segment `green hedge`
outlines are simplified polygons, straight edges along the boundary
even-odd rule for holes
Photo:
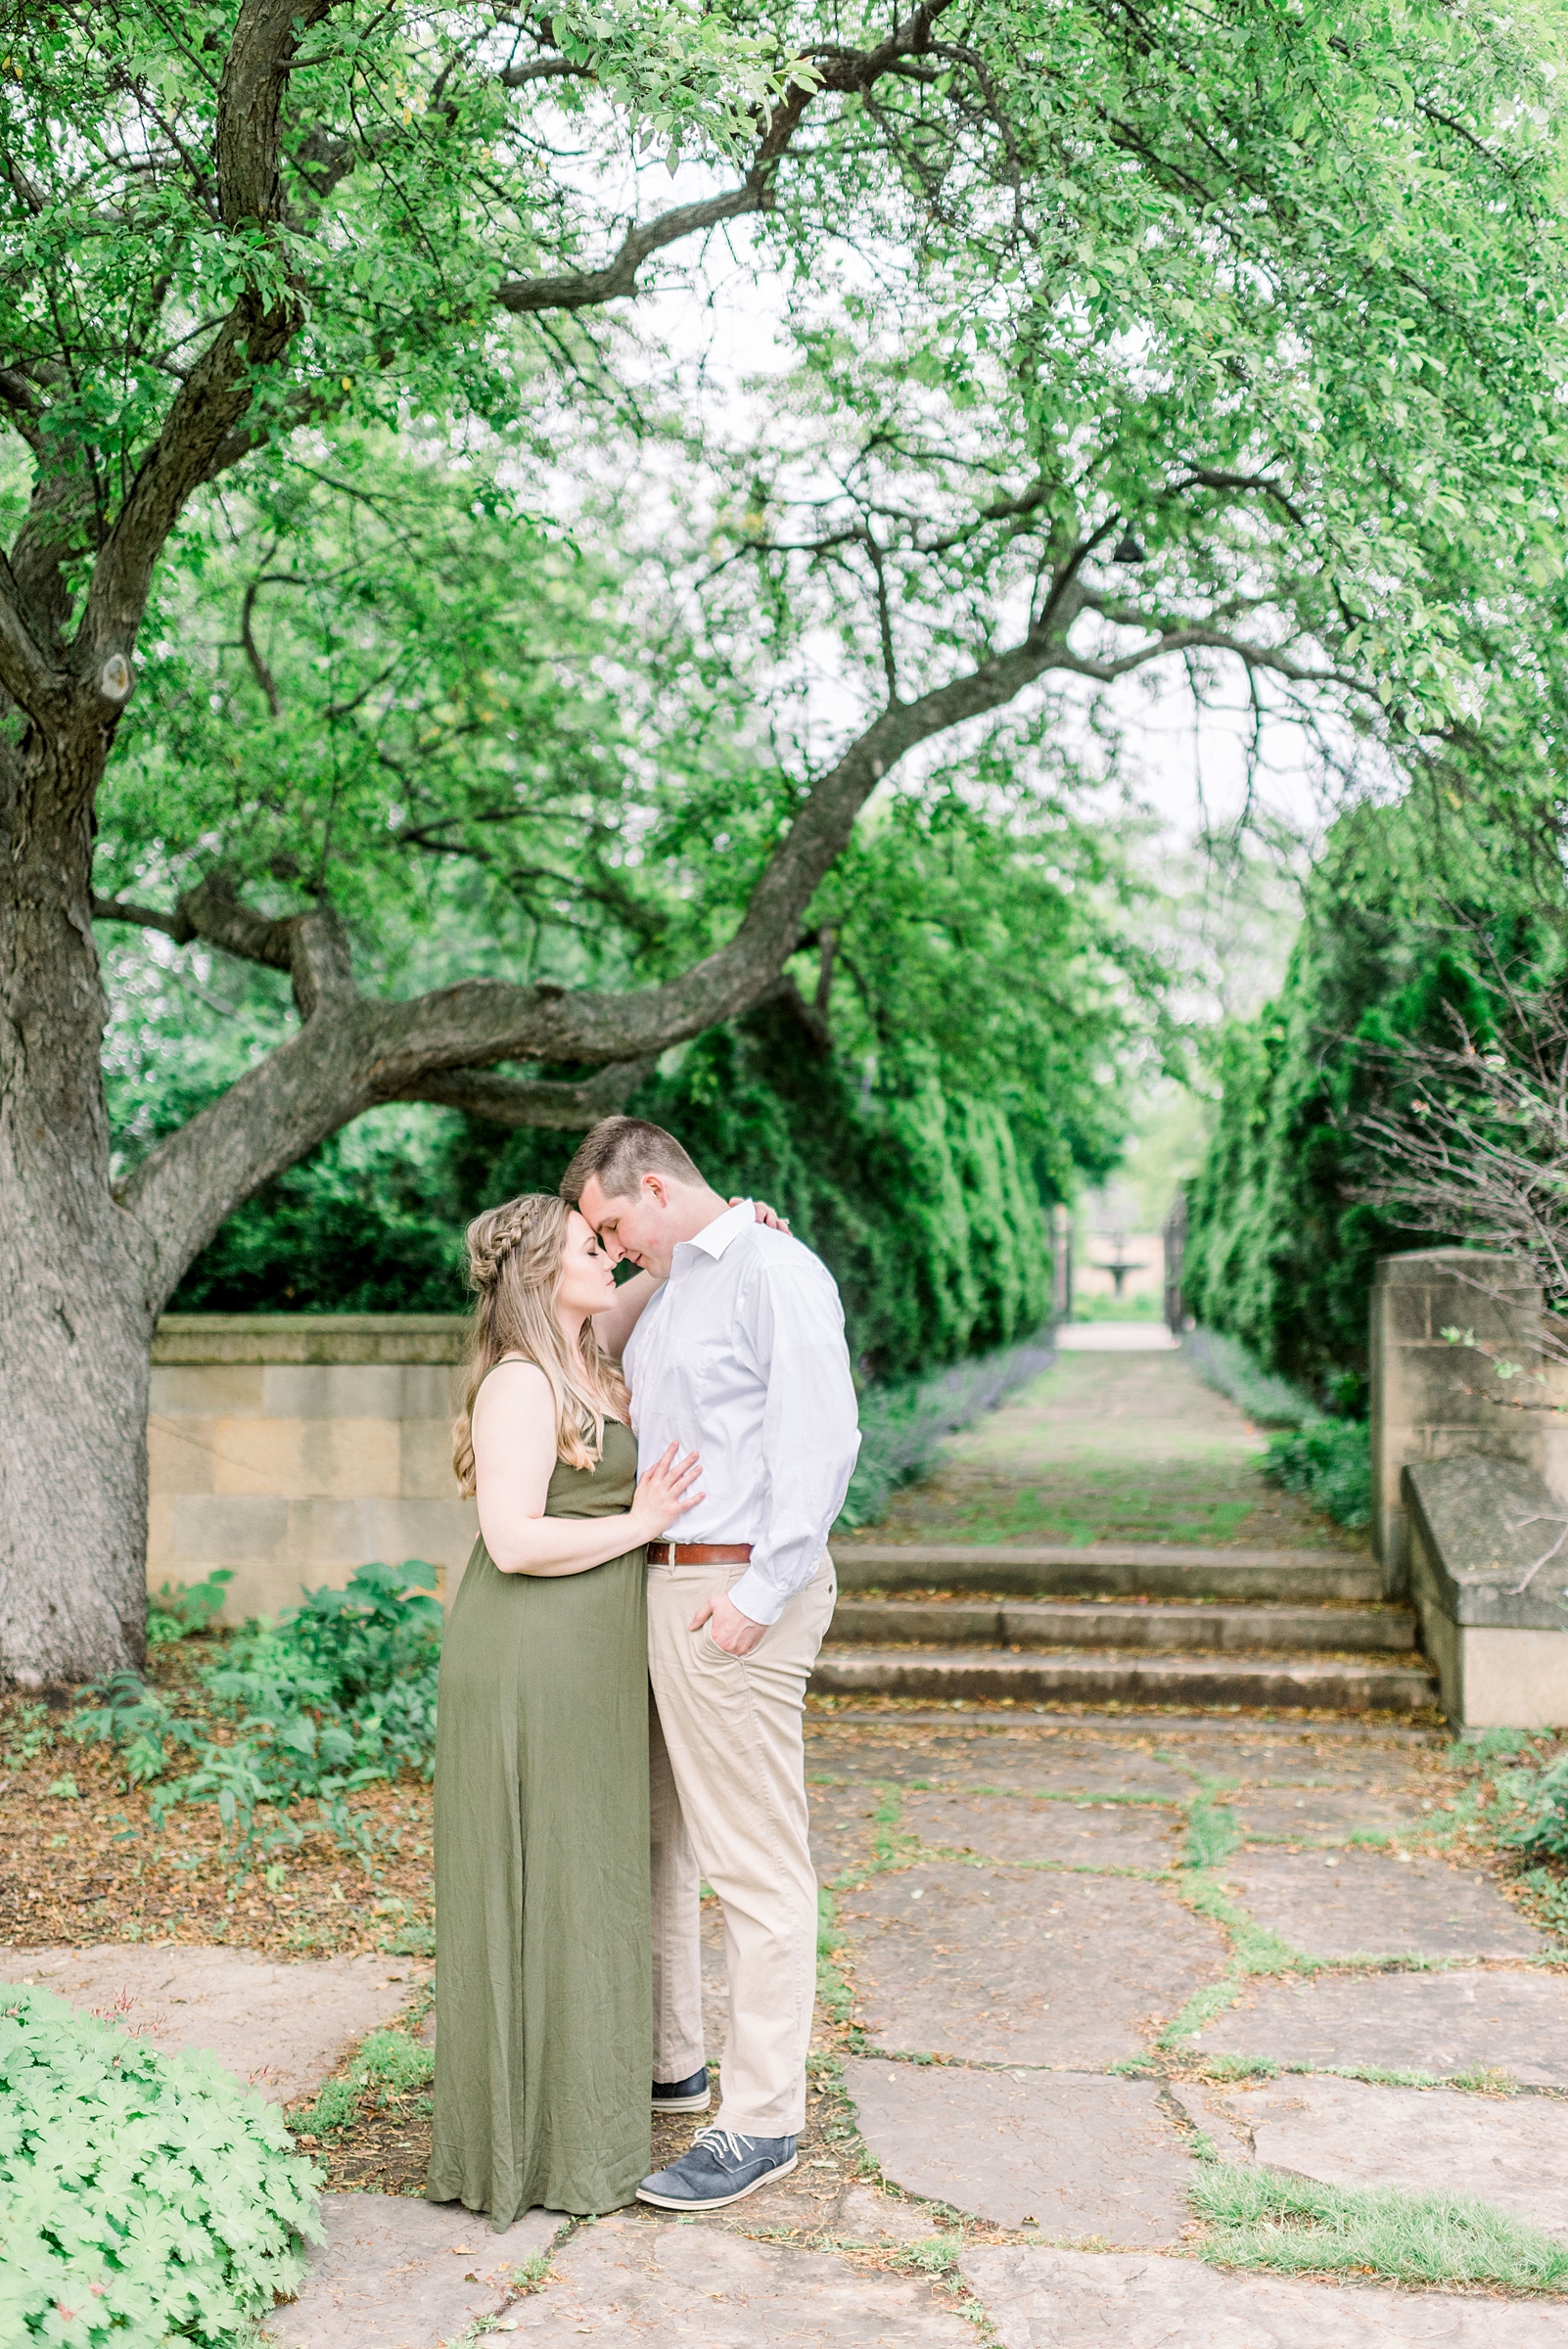
[[[76,2349],[142,2349],[175,2341],[224,2349],[297,2286],[304,2272],[306,2243],[323,2239],[315,2205],[320,2174],[295,2152],[279,2113],[203,2055],[165,2056],[32,1986],[0,1986],[0,2337],[10,2349],[56,2342]]]
[[[1308,887],[1301,927],[1279,994],[1252,1021],[1231,1023],[1218,1044],[1221,1110],[1205,1164],[1188,1188],[1188,1232],[1182,1291],[1198,1321],[1242,1342],[1265,1368],[1300,1382],[1333,1408],[1359,1415],[1364,1407],[1369,1290],[1378,1255],[1434,1243],[1434,1234],[1403,1228],[1348,1195],[1372,1170],[1352,1128],[1358,1111],[1401,1092],[1384,1066],[1355,1046],[1407,1037],[1453,1043],[1454,1009],[1483,1039],[1491,1033],[1498,1000],[1484,981],[1497,968],[1528,982],[1558,966],[1561,911],[1509,902],[1497,840],[1452,841],[1435,875],[1419,813],[1404,807],[1358,809],[1339,820]],[[1492,901],[1458,902],[1468,877],[1495,890]]]
[[[685,1052],[675,1073],[647,1084],[628,1106],[677,1131],[716,1188],[765,1195],[833,1270],[843,1293],[852,1350],[866,1377],[897,1378],[1029,1336],[1044,1318],[1051,1286],[1044,1181],[1021,1153],[1008,1118],[994,1102],[946,1093],[934,1080],[871,1103],[835,1060],[816,1057],[799,1022],[776,1008],[706,1034]],[[392,1112],[381,1147],[372,1123],[335,1138],[240,1208],[189,1273],[172,1301],[172,1311],[462,1311],[468,1302],[462,1281],[462,1227],[482,1206],[524,1189],[552,1189],[581,1135],[526,1128],[513,1134],[447,1112]]]

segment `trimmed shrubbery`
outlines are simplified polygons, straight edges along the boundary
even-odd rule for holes
[[[300,2281],[306,2243],[321,2240],[315,2166],[295,2153],[280,2114],[203,2055],[167,2057],[32,1986],[0,1986],[0,2338],[12,2349],[35,2342],[75,2349],[185,2342],[223,2349]]]

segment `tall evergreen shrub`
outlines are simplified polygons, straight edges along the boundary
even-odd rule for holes
[[[1407,806],[1355,809],[1336,824],[1307,890],[1303,921],[1279,994],[1252,1021],[1230,1025],[1218,1045],[1221,1110],[1206,1163],[1188,1189],[1189,1233],[1182,1286],[1198,1321],[1239,1339],[1265,1365],[1306,1385],[1341,1408],[1358,1406],[1364,1392],[1369,1291],[1378,1255],[1435,1243],[1433,1234],[1403,1229],[1351,1196],[1370,1172],[1354,1119],[1398,1081],[1357,1044],[1408,1037],[1453,1043],[1454,1012],[1480,1039],[1490,1035],[1499,1007],[1487,979],[1500,969],[1531,985],[1557,965],[1562,908],[1530,901],[1536,886],[1508,873],[1506,835],[1496,830],[1445,841],[1436,855],[1426,812]]]

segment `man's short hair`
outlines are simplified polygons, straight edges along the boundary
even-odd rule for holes
[[[560,1180],[559,1195],[576,1207],[590,1177],[596,1177],[606,1199],[623,1198],[637,1191],[644,1174],[657,1174],[696,1188],[705,1180],[691,1157],[671,1134],[652,1122],[619,1114],[600,1121],[580,1144]]]

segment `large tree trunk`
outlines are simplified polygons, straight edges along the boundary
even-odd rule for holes
[[[113,1199],[100,1051],[106,1009],[89,910],[90,807],[106,745],[96,729],[90,742],[48,747],[34,730],[13,768],[0,823],[0,1681],[33,1689],[142,1661],[145,1635],[146,1440],[149,1346],[157,1304],[148,1296],[134,1225]]]

